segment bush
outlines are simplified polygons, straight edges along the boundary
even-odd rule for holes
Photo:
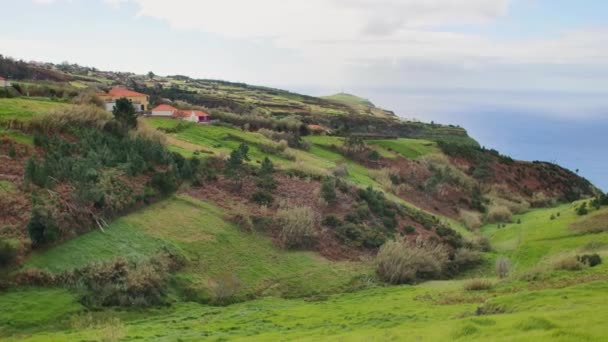
[[[175,266],[171,256],[162,256],[154,257],[148,261],[131,262],[121,259],[111,262],[91,265],[64,276],[85,289],[81,302],[88,307],[108,306],[127,306],[144,307],[164,304],[168,287],[169,273]]]
[[[18,253],[20,243],[16,240],[7,240],[0,237],[0,266],[5,266],[9,264],[14,261]]]
[[[587,202],[583,202],[577,209],[576,211],[577,215],[582,216],[587,215],[588,213]]]
[[[588,265],[589,267],[593,267],[598,265],[602,263],[601,256],[596,253],[592,254],[588,254],[579,256],[577,256],[577,260],[581,263]]]
[[[444,246],[428,244],[406,245],[405,243],[394,241],[387,241],[380,249],[376,258],[377,272],[381,279],[388,283],[395,284],[414,283],[422,279],[431,279],[441,276],[447,265],[448,259],[448,254]]]
[[[464,211],[464,210],[460,212],[460,217],[462,222],[468,229],[472,230],[480,228],[482,225],[481,215],[477,213],[469,211]]]
[[[230,273],[226,273],[209,281],[209,288],[211,292],[211,303],[217,305],[227,305],[233,303],[237,301],[236,297],[242,287],[242,284],[240,280],[235,274]]]
[[[509,259],[505,257],[501,257],[497,259],[496,264],[496,271],[497,275],[501,278],[506,278],[509,274],[511,267],[511,263]]]
[[[342,223],[339,218],[334,215],[329,215],[325,217],[322,222],[323,225],[328,227],[335,228],[341,225]]]
[[[257,191],[253,193],[251,197],[252,201],[253,201],[261,205],[268,205],[272,204],[273,200],[273,196],[271,192],[266,190],[257,190]]]
[[[500,206],[494,205],[489,208],[486,218],[489,223],[503,222],[510,222],[512,218],[512,212],[505,206]]]
[[[552,262],[552,268],[555,270],[560,270],[575,271],[582,270],[585,266],[586,265],[577,259],[578,258],[572,257],[562,257],[564,258],[557,259]]]
[[[46,209],[40,206],[34,206],[30,219],[27,226],[28,232],[33,245],[34,247],[39,246],[56,241],[59,237],[59,230],[53,218],[46,210]]]
[[[417,231],[416,230],[413,226],[409,225],[408,225],[404,227],[404,233],[410,235],[408,234],[413,234]]]
[[[335,186],[335,181],[333,178],[329,177],[325,177],[322,182],[321,187],[321,195],[324,200],[328,203],[332,204],[336,202],[337,197],[335,189],[336,185]]]
[[[492,289],[494,285],[492,281],[485,279],[472,279],[464,283],[464,290],[469,291],[476,291],[487,290]]]
[[[317,216],[311,207],[297,207],[280,209],[277,213],[277,216],[281,225],[280,239],[283,247],[288,249],[295,248],[308,248],[312,246],[316,243],[316,236],[315,227],[317,220]]]
[[[456,251],[452,262],[454,266],[454,270],[458,272],[473,268],[482,264],[484,260],[483,253],[475,251],[465,248],[461,248]]]
[[[467,241],[467,244],[470,248],[484,252],[490,252],[492,249],[491,243],[489,238],[485,236],[477,236]]]

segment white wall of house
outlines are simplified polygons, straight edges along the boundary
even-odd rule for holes
[[[171,117],[173,115],[173,111],[168,110],[166,111],[152,111],[150,115],[153,116],[167,117]]]
[[[105,109],[108,111],[113,111],[114,108],[116,103],[114,102],[106,102],[105,105]],[[136,112],[143,112],[142,105],[138,103],[133,103],[133,106]]]
[[[0,87],[9,87],[11,85],[10,81],[6,80],[0,80]]]

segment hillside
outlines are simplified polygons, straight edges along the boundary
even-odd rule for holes
[[[600,340],[605,334],[608,248],[608,197],[579,175],[552,163],[520,161],[482,147],[461,128],[404,121],[368,101],[349,94],[316,98],[271,88],[177,76],[166,77],[110,72],[73,65],[36,64],[0,60],[1,67],[23,76],[0,96],[0,137],[0,306],[13,308],[0,311],[0,340],[277,340],[365,340],[369,339],[466,340]],[[118,84],[148,94],[152,105],[166,103],[182,108],[205,109],[216,121],[212,124],[197,124],[172,118],[137,115],[129,102],[118,99],[114,113],[105,111],[96,94]],[[322,132],[309,129],[311,124],[327,127]]]

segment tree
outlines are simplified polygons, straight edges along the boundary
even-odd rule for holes
[[[257,176],[256,183],[258,189],[252,196],[252,200],[260,204],[271,204],[273,200],[272,191],[276,189],[277,183],[273,175],[274,171],[274,166],[267,156],[263,161]]]
[[[330,177],[326,177],[323,181],[321,185],[321,195],[325,201],[329,203],[333,203],[336,201],[337,197],[335,189],[335,183],[334,179]]]
[[[344,144],[349,154],[350,153],[362,151],[365,146],[365,144],[362,138],[350,135],[346,137]]]
[[[32,211],[32,215],[27,227],[30,238],[34,246],[39,246],[49,242],[53,242],[58,238],[59,232],[53,220],[43,207],[36,206]]]
[[[236,189],[242,189],[242,179],[244,175],[245,171],[243,160],[244,160],[248,151],[248,147],[242,143],[237,149],[232,151],[229,158],[226,162],[224,168],[224,173],[226,177],[232,181]]]
[[[583,216],[588,214],[587,202],[583,202],[577,210],[578,211],[576,211],[579,216]]]
[[[131,129],[137,127],[137,114],[133,106],[132,101],[126,98],[121,98],[116,101],[115,106],[113,110],[113,114],[116,121],[122,124],[126,130]]]
[[[375,150],[371,150],[373,151],[370,151],[367,157],[369,158],[367,159],[374,163],[378,163],[378,162],[380,158],[380,154]]]
[[[147,74],[147,75],[149,79],[153,79],[155,76],[155,74],[151,71],[150,70]]]

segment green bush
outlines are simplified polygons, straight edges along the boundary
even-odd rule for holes
[[[272,204],[273,200],[273,196],[272,193],[266,190],[257,190],[252,194],[251,199],[254,202],[261,205],[268,205]]]
[[[335,181],[332,177],[327,177],[323,179],[321,186],[321,195],[324,200],[328,203],[335,203],[337,197],[335,189],[336,187]]]
[[[34,206],[30,219],[27,226],[28,232],[33,245],[35,247],[56,241],[60,237],[59,230],[52,216],[48,213],[44,207],[38,206]]]
[[[0,266],[5,266],[9,264],[14,261],[18,253],[20,244],[18,240],[8,240],[0,237]]]
[[[596,253],[592,254],[588,254],[579,256],[577,258],[578,261],[591,267],[597,266],[598,265],[602,263],[601,256]]]
[[[423,279],[433,279],[441,276],[447,266],[448,260],[448,254],[446,250],[442,245],[422,244],[412,246],[396,241],[387,241],[380,249],[376,257],[377,273],[381,279],[388,283],[395,284],[414,283]]]
[[[322,222],[323,225],[328,227],[335,228],[341,225],[342,223],[340,219],[334,215],[329,215],[325,217]]]
[[[577,215],[582,216],[587,215],[588,213],[587,202],[583,202],[577,209],[576,211]]]

